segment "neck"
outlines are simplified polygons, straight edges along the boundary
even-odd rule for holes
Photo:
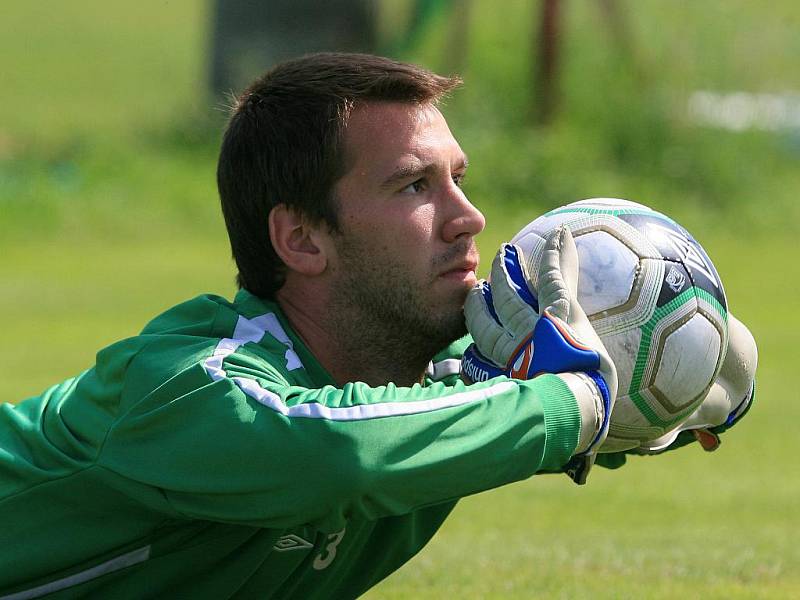
[[[359,381],[375,387],[391,383],[405,387],[422,382],[424,374],[431,357],[417,356],[407,350],[420,347],[410,341],[399,342],[391,336],[387,337],[381,327],[348,311],[337,311],[336,303],[318,290],[294,290],[285,286],[275,295],[278,303],[294,329],[314,356],[333,378],[337,385]]]

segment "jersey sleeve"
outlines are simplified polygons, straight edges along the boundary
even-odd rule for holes
[[[529,477],[539,471],[554,471],[568,461],[579,439],[580,417],[574,395],[559,377],[546,375],[527,382],[499,378],[475,384],[433,382],[406,388],[390,385],[373,388],[361,383],[313,388],[294,385],[258,357],[236,351],[210,371],[202,365],[191,366],[142,398],[109,432],[100,460],[104,467],[124,477],[160,489],[175,511],[184,517],[277,528],[309,523],[327,532],[341,529],[347,518],[373,519],[402,514]]]
[[[460,379],[460,369],[462,357],[466,349],[472,342],[471,336],[467,335],[452,343],[434,356],[426,372],[426,382],[431,383],[436,381],[451,384]]]

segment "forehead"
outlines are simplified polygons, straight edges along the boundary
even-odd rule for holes
[[[460,159],[463,155],[443,116],[437,108],[430,104],[417,105],[408,103],[376,102],[358,105],[352,112],[343,135],[343,144],[346,172],[356,169],[368,169],[380,177],[379,171],[391,171],[405,161],[437,162],[443,159],[450,161]]]

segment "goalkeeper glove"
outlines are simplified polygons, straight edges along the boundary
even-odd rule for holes
[[[729,337],[727,350],[720,372],[700,406],[679,427],[659,438],[646,442],[636,449],[637,453],[654,454],[679,447],[696,439],[706,451],[714,451],[720,444],[719,434],[731,427],[749,410],[754,396],[757,359],[757,349],[755,341],[749,329],[729,313],[728,320]]]
[[[482,280],[469,292],[464,308],[467,326],[474,342],[467,350],[462,361],[462,377],[469,381],[485,380],[500,375],[521,379],[529,379],[541,373],[571,373],[562,377],[574,393],[580,407],[582,423],[578,451],[565,469],[575,483],[584,483],[600,446],[608,433],[608,424],[617,389],[616,368],[577,300],[578,256],[572,235],[565,226],[548,236],[538,272],[539,289],[537,295],[531,288],[527,265],[521,249],[514,245],[504,244],[493,261],[490,284]]]

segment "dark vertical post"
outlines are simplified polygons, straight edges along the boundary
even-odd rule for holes
[[[451,7],[451,16],[448,21],[447,41],[445,51],[444,67],[447,73],[462,73],[466,65],[469,48],[469,34],[471,14],[472,0],[462,0]]]
[[[599,0],[600,11],[617,51],[626,61],[630,66],[635,77],[641,81],[645,79],[645,70],[641,64],[635,50],[634,37],[624,7],[616,0]]]
[[[302,54],[319,51],[373,51],[376,45],[375,6],[373,0],[214,0],[212,11],[211,67],[210,80],[212,91],[218,97],[233,92],[238,92],[255,77],[276,63]]]
[[[561,0],[541,0],[541,10],[539,16],[539,34],[534,43],[534,96],[531,108],[531,115],[535,124],[544,125],[550,123],[557,110],[558,96],[558,81],[560,16]]]

